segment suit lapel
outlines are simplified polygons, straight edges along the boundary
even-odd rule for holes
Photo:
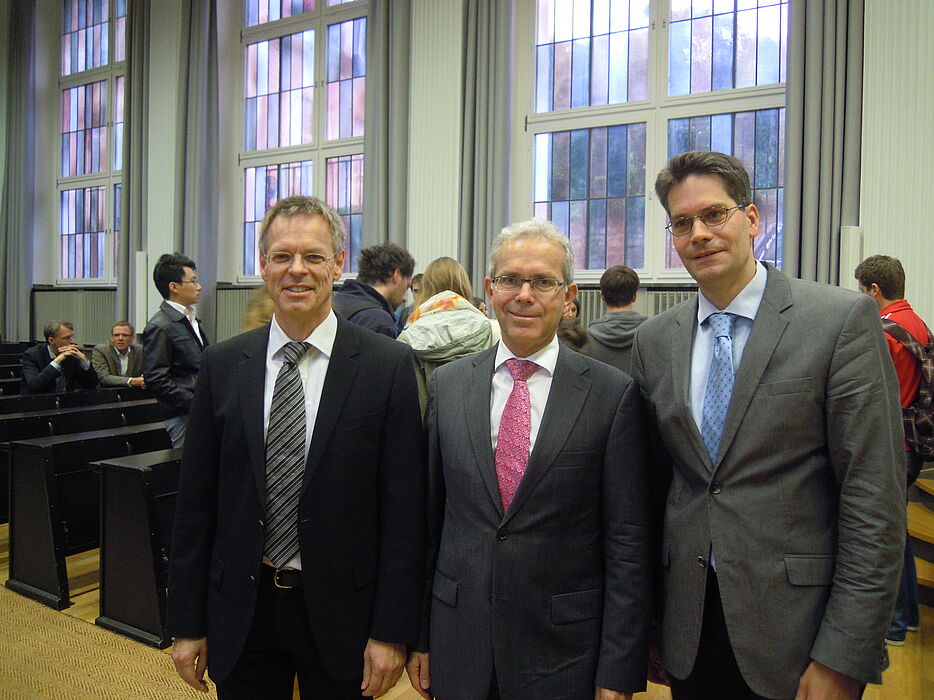
[[[679,418],[683,425],[691,445],[698,459],[710,469],[711,461],[706,447],[693,415],[691,397],[691,372],[693,348],[698,306],[698,300],[696,296],[691,304],[685,304],[677,315],[672,330],[670,345],[673,385],[673,390]]]
[[[527,468],[517,488],[515,496],[502,523],[507,522],[522,506],[532,492],[551,467],[571,433],[591,387],[592,381],[589,376],[589,367],[574,352],[559,343],[559,353],[546,406]]]
[[[753,327],[743,352],[741,363],[735,378],[733,391],[720,444],[718,458],[714,466],[716,470],[737,433],[767,365],[788,323],[783,314],[792,304],[790,285],[787,278],[773,267],[767,265],[768,275],[765,291],[754,321]]]
[[[348,322],[338,319],[338,326],[319,403],[303,479],[303,492],[308,485],[329,443],[344,405],[348,399],[358,367],[357,357],[360,351],[359,339],[351,326]]]
[[[264,402],[262,398],[265,393],[266,356],[269,334],[268,325],[249,334],[244,338],[243,355],[239,365],[237,376],[241,412],[251,465],[261,504],[265,502],[265,471]]]
[[[463,391],[463,397],[466,423],[476,463],[488,494],[502,517],[502,503],[495,468],[491,439],[491,419],[490,412],[492,379],[494,366],[498,343],[491,348],[471,358],[472,366],[466,385],[477,390]]]

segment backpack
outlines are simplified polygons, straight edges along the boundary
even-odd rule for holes
[[[923,345],[897,322],[882,317],[883,330],[899,342],[918,360],[922,375],[917,395],[909,406],[902,409],[905,440],[911,449],[918,455],[926,460],[934,459],[934,334],[925,326],[927,333],[927,344]]]

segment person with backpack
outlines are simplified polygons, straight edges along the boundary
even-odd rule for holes
[[[899,259],[883,255],[873,255],[856,266],[855,275],[860,291],[872,298],[879,307],[888,348],[894,364],[899,383],[901,403],[906,431],[905,449],[908,485],[914,482],[921,470],[925,456],[924,452],[931,448],[929,435],[926,447],[923,436],[919,439],[916,424],[916,404],[921,393],[926,393],[927,410],[930,410],[931,387],[924,383],[921,358],[915,354],[927,351],[929,359],[933,340],[929,330],[904,297],[905,273]],[[893,621],[886,635],[886,643],[893,646],[904,646],[907,632],[917,630],[919,626],[917,575],[910,539],[906,537],[904,566]]]

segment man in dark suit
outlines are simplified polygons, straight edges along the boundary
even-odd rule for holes
[[[84,389],[94,389],[97,385],[97,376],[90,362],[75,342],[75,333],[73,324],[67,321],[54,320],[48,322],[44,328],[45,345],[36,345],[27,349],[21,357],[23,394],[49,393]]]
[[[412,655],[407,667],[412,683],[426,697],[467,700],[538,698],[574,700],[625,698],[645,688],[652,571],[648,526],[645,446],[638,388],[623,372],[570,350],[556,340],[556,332],[565,304],[574,299],[573,254],[567,240],[550,221],[533,220],[506,227],[492,246],[490,274],[484,282],[502,332],[502,341],[488,350],[439,368],[433,377],[427,414],[429,454],[429,621],[423,626],[420,652]]]
[[[659,496],[667,497],[661,555],[664,583],[662,660],[672,679],[673,698],[858,698],[865,683],[881,682],[880,660],[885,632],[892,615],[900,568],[905,524],[905,473],[897,383],[873,302],[865,296],[839,288],[792,279],[754,259],[753,243],[760,221],[744,166],[734,157],[706,151],[675,155],[656,180],[656,191],[669,216],[674,248],[699,287],[698,296],[644,322],[636,333],[632,372],[648,400],[659,436]]]
[[[142,373],[142,348],[132,340],[136,334],[132,325],[126,321],[117,321],[112,327],[110,342],[97,345],[92,350],[92,362],[101,385],[106,387],[129,386],[145,388],[145,382]]]
[[[271,323],[206,349],[191,410],[179,484],[170,566],[167,629],[176,638],[172,657],[181,676],[195,688],[205,689],[203,675],[207,666],[222,698],[290,698],[296,672],[303,697],[335,699],[380,695],[391,688],[402,673],[406,645],[417,640],[424,558],[424,451],[411,349],[337,318],[331,308],[332,284],[340,275],[344,257],[342,220],[328,205],[312,197],[291,197],[279,201],[265,214],[259,243],[262,275],[276,308]]]
[[[195,306],[200,297],[202,287],[198,281],[194,261],[178,253],[161,255],[154,268],[153,277],[156,286],[164,300],[143,331],[143,374],[145,383],[158,399],[166,416],[166,427],[174,447],[180,447],[184,440],[188,415],[204,349],[208,344],[207,336],[196,314]]]

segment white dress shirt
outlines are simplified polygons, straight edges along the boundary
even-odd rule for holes
[[[306,457],[310,446],[321,396],[337,329],[337,320],[332,310],[322,323],[318,325],[304,341],[312,346],[297,364],[304,388],[306,429],[305,434],[305,449]],[[267,432],[275,384],[279,372],[284,362],[282,350],[287,343],[293,342],[280,327],[274,315],[271,321],[266,354],[266,365],[263,418],[264,432],[264,441]],[[289,568],[301,569],[300,553],[285,565]]]
[[[491,401],[491,440],[494,453],[496,449],[499,429],[504,409],[514,384],[512,376],[505,362],[513,358],[532,361],[540,366],[527,380],[531,406],[530,441],[530,454],[533,449],[547,403],[559,351],[559,342],[556,335],[550,343],[537,352],[527,357],[517,358],[502,341],[499,342],[494,363],[495,370],[492,378]]]
[[[119,372],[120,376],[127,376],[130,348],[123,352],[119,351],[116,347],[112,346],[117,356],[119,367]]]
[[[203,347],[204,343],[204,337],[201,332],[199,323],[196,317],[196,306],[192,305],[187,307],[176,302],[165,299],[166,302],[173,308],[185,315],[199,342]]]

